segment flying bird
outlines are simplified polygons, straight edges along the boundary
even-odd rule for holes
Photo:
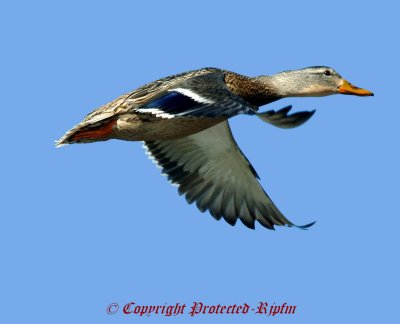
[[[314,111],[305,111],[289,114],[291,106],[275,111],[259,112],[259,107],[283,98],[292,97],[324,96],[338,94],[365,96],[373,96],[372,92],[355,86],[344,79],[332,68],[324,66],[315,66],[302,69],[287,71],[268,76],[249,77],[229,71],[216,68],[205,68],[174,75],[154,81],[120,97],[88,114],[81,123],[75,126],[56,142],[57,147],[67,144],[96,142],[112,139],[132,141],[143,141],[151,158],[162,168],[162,172],[168,176],[168,180],[177,185],[179,194],[184,195],[188,203],[196,202],[198,209],[203,212],[207,210],[217,220],[223,218],[233,226],[239,218],[246,227],[254,229],[256,220],[268,229],[274,229],[274,225],[281,226],[307,228],[314,223],[301,226],[295,225],[283,215],[260,185],[258,175],[233,138],[228,121],[232,117],[241,114],[253,115],[268,123],[281,128],[291,128],[301,125],[313,115]]]

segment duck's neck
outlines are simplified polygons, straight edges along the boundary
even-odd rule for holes
[[[301,70],[294,70],[290,71],[285,71],[274,75],[268,76],[262,76],[254,78],[256,80],[262,83],[266,88],[270,88],[274,89],[274,94],[280,98],[293,97],[327,96],[325,95],[335,94],[328,86],[324,84],[320,84],[314,81],[312,74],[306,74]]]
[[[296,84],[298,85],[294,76],[286,73],[287,72],[284,72],[269,76],[262,76],[256,77],[253,79],[269,89],[273,89],[274,93],[280,98],[290,97],[296,95],[297,87],[296,89]]]
[[[304,79],[304,75],[300,74],[299,71],[293,70],[295,71],[287,71],[279,73],[274,75],[268,76],[262,76],[254,78],[269,88],[273,88],[275,92],[280,98],[293,97],[297,97],[310,96],[312,91],[308,86]]]
[[[252,78],[231,72],[225,72],[225,82],[229,89],[237,95],[241,97],[248,102],[253,105],[257,107],[264,105],[283,98],[283,97],[279,92],[277,87],[270,80],[272,77],[258,77]]]
[[[225,73],[225,82],[230,90],[244,99],[251,104],[257,107],[264,105],[283,98],[290,97],[321,96],[332,94],[324,86],[320,86],[311,80],[299,70],[294,70],[292,71],[287,71],[269,76],[261,76],[252,78],[227,71]]]

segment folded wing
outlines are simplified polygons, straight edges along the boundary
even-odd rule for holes
[[[233,93],[228,89],[223,79],[223,74],[219,73],[211,73],[203,75],[197,76],[181,82],[162,92],[156,97],[136,108],[135,111],[142,113],[151,113],[163,118],[186,117],[231,117],[241,113],[250,114],[255,114],[255,109],[249,103]]]

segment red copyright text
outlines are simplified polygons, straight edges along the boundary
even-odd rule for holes
[[[125,315],[138,316],[167,316],[165,317],[186,315],[190,316],[213,315],[229,314],[234,315],[244,315],[251,314],[267,316],[292,315],[296,313],[296,306],[285,302],[280,304],[264,302],[259,302],[254,306],[249,305],[248,303],[228,305],[217,304],[215,305],[208,305],[198,301],[188,305],[184,303],[177,303],[169,305],[167,303],[163,305],[143,305],[132,301],[122,306],[120,311],[119,304],[113,303],[107,306],[106,310],[108,314],[115,314],[119,312]]]

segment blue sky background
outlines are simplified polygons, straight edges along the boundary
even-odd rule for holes
[[[316,1],[287,2],[247,1],[178,1],[72,1],[64,2],[24,1],[2,2],[0,10],[1,44],[2,149],[1,168],[1,323],[127,323],[133,321],[159,323],[190,321],[217,323],[272,320],[276,323],[393,323],[398,316],[399,284],[399,117],[399,91],[398,6],[390,1],[331,3]],[[53,142],[91,110],[141,85],[167,75],[207,66],[219,67],[252,76],[311,66],[330,65],[354,84],[374,91],[375,97],[362,98],[349,96],[283,100],[268,106],[277,109],[291,102],[296,110],[318,109],[308,123],[297,129],[283,130],[268,125],[255,118],[240,116],[231,121],[233,132],[239,144],[260,175],[262,184],[280,209],[296,224],[318,221],[309,231],[281,228],[274,232],[258,226],[255,232],[238,223],[235,227],[214,220],[208,213],[202,214],[192,205],[188,205],[144,154],[140,143],[113,141],[55,149]],[[254,307],[260,301],[297,305],[296,315],[267,318],[255,315],[239,316],[156,317],[140,318],[121,314],[108,315],[105,310],[108,303],[117,302],[122,306],[131,301],[146,305],[202,302],[209,304],[247,303]]]

